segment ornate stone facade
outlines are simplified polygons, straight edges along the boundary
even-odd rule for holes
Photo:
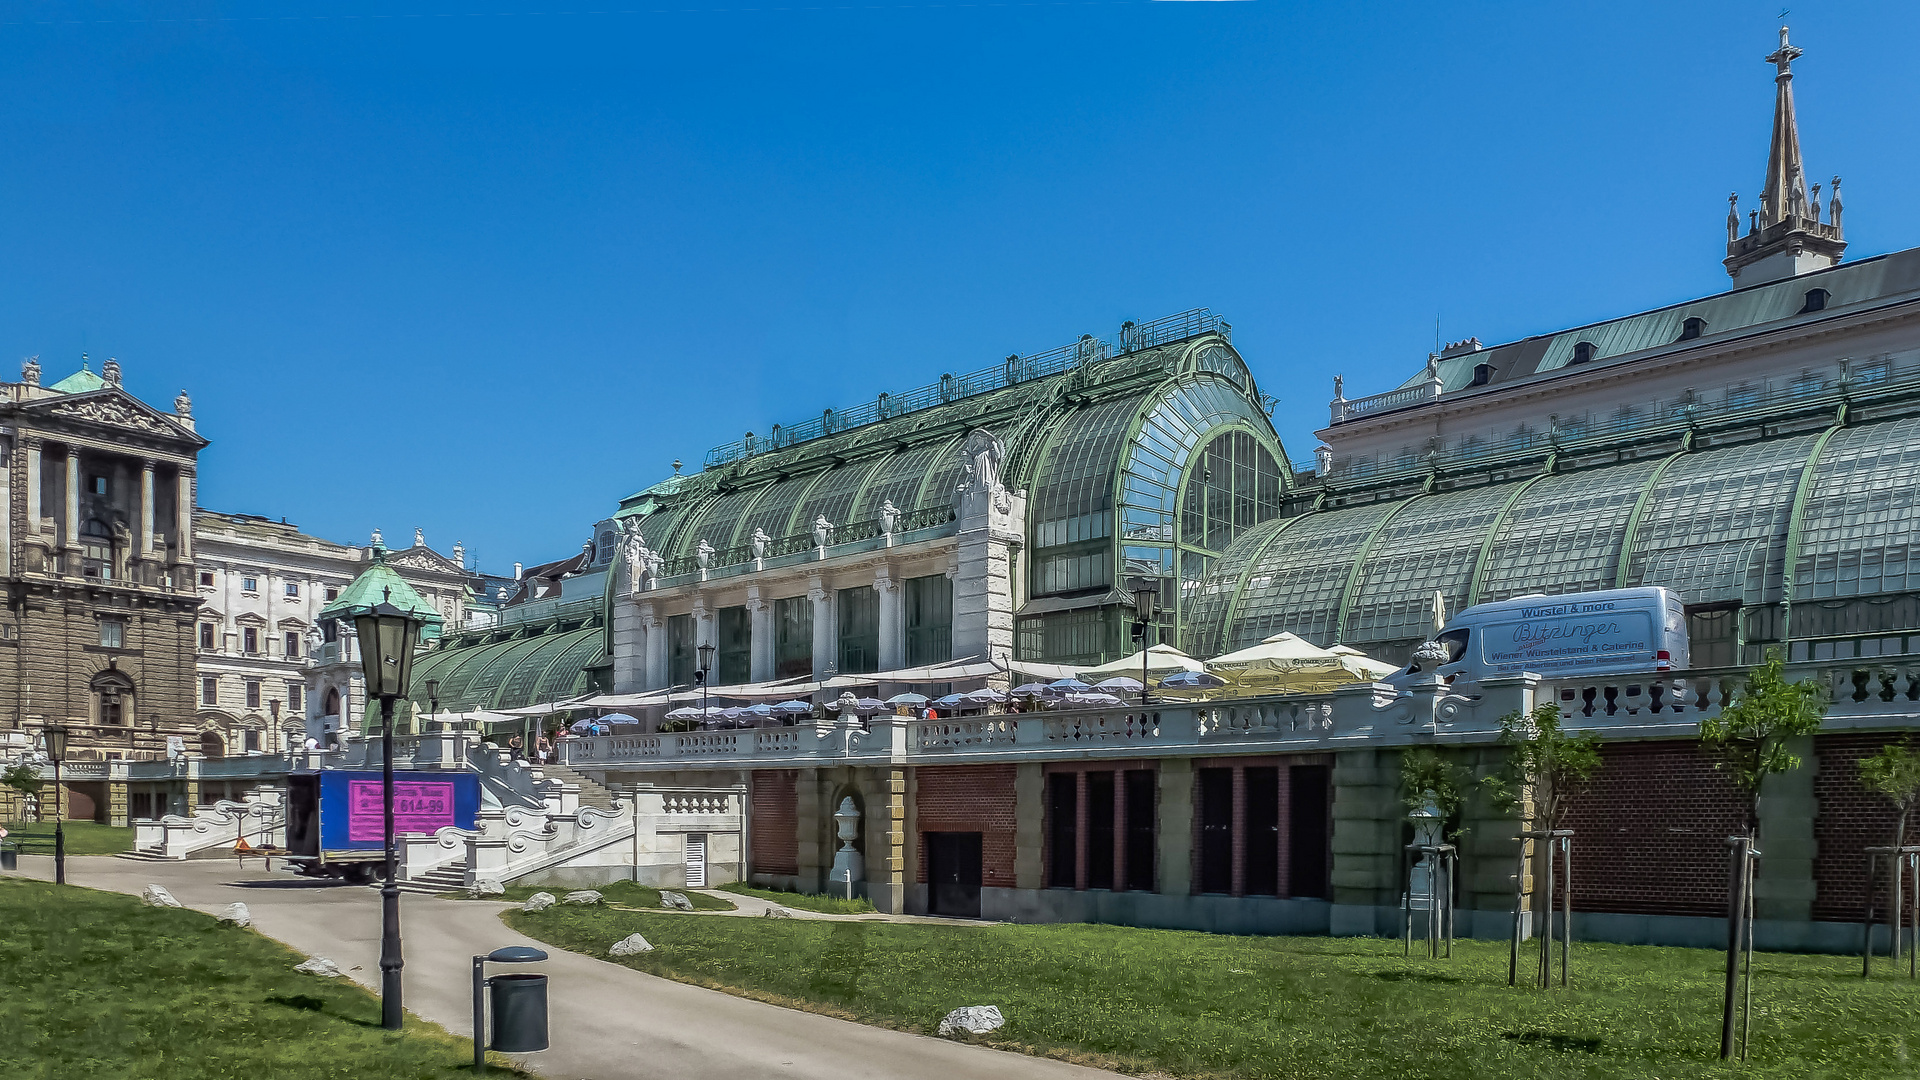
[[[110,361],[101,375],[83,369],[49,387],[39,386],[39,364],[29,360],[20,382],[0,382],[0,580],[5,582],[6,610],[0,620],[0,726],[33,739],[48,724],[71,727],[70,761],[162,758],[169,737],[193,734],[194,611],[192,516],[197,452],[206,445],[187,413],[164,413],[132,397],[120,385],[119,364]],[[70,814],[107,813],[107,795],[73,786]]]

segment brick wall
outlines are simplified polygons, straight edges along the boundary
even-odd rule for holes
[[[982,834],[982,885],[989,888],[1014,888],[1014,870],[1017,815],[1015,789],[1016,765],[924,766],[917,769],[915,804],[918,832],[978,832]],[[915,881],[927,882],[926,845],[919,842]]]
[[[1726,776],[1691,740],[1607,745],[1602,748],[1603,766],[1587,789],[1572,801],[1563,826],[1573,829],[1574,909],[1616,913],[1714,916],[1725,915],[1729,857],[1725,839],[1743,830],[1742,800]]]
[[[1814,749],[1817,762],[1814,784],[1819,810],[1814,826],[1816,848],[1814,867],[1816,890],[1812,916],[1817,920],[1858,921],[1863,914],[1865,869],[1863,848],[1891,845],[1897,814],[1891,802],[1861,786],[1858,769],[1859,761],[1900,737],[1886,733],[1815,736]],[[1878,878],[1879,903],[1883,908],[1889,899],[1886,867],[1883,861]],[[1914,843],[1916,823],[1909,821],[1908,843]]]
[[[793,770],[756,770],[751,775],[750,795],[752,808],[751,855],[753,870],[759,874],[798,875],[797,796],[797,772]]]

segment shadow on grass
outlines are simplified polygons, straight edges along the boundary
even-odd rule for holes
[[[1588,1053],[1599,1053],[1604,1042],[1597,1038],[1581,1038],[1549,1033],[1531,1031],[1529,1032],[1502,1032],[1502,1038],[1525,1045],[1542,1045],[1558,1051],[1576,1051]]]
[[[286,996],[269,996],[263,1000],[267,1003],[295,1010],[318,1013],[331,1019],[366,1028],[379,1028],[380,1024],[340,1013],[327,1011],[325,1000],[308,995],[290,995]]]
[[[1459,984],[1470,981],[1460,975],[1418,970],[1385,970],[1371,973],[1372,977],[1383,981],[1394,982],[1413,982]]]

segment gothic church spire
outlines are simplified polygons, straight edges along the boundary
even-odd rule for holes
[[[1791,65],[1804,51],[1790,43],[1788,27],[1779,28],[1779,47],[1763,59],[1776,67],[1776,96],[1767,168],[1758,211],[1752,217],[1748,235],[1738,236],[1738,214],[1730,205],[1728,254],[1724,263],[1730,275],[1742,284],[1775,280],[1829,267],[1840,262],[1845,246],[1837,206],[1839,177],[1833,179],[1834,212],[1831,223],[1823,223],[1817,196],[1809,198],[1797,126]]]

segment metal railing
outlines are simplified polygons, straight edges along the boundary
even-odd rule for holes
[[[1149,321],[1122,325],[1117,346],[1089,335],[1065,346],[1035,354],[1010,356],[999,364],[964,373],[947,373],[937,382],[896,394],[881,393],[876,399],[844,410],[825,409],[820,415],[794,425],[775,425],[767,437],[752,436],[709,449],[704,465],[712,467],[913,412],[1061,372],[1117,354],[1125,354],[1211,332],[1230,333],[1230,325],[1206,308],[1197,308]]]

